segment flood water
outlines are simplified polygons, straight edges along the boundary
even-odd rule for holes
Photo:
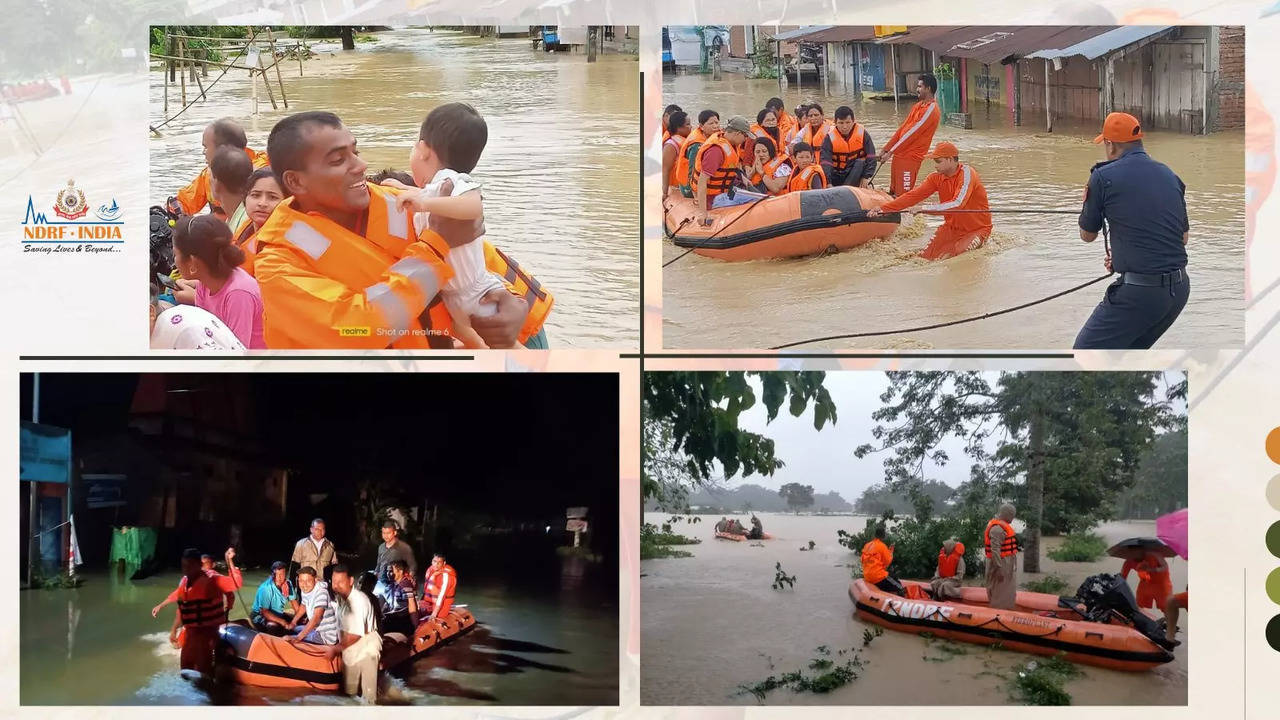
[[[197,103],[150,140],[151,202],[157,205],[191,180],[204,165],[200,142],[204,127],[215,118],[230,116],[245,124],[251,147],[264,151],[269,129],[285,115],[305,110],[333,110],[353,132],[371,173],[386,167],[408,170],[408,154],[426,114],[438,104],[457,101],[472,103],[488,122],[489,141],[473,174],[483,185],[487,239],[511,255],[553,293],[557,301],[546,325],[552,347],[634,346],[639,339],[635,315],[639,301],[638,258],[638,64],[634,56],[603,55],[589,65],[584,54],[534,52],[528,39],[481,39],[456,33],[421,29],[377,32],[375,42],[357,41],[357,50],[344,53],[335,43],[314,45],[322,57],[304,62],[300,78],[296,60],[279,65],[290,107],[273,110],[259,80],[259,115],[253,116],[253,89],[243,71],[231,71],[209,91],[209,102]],[[163,122],[163,76],[155,64],[150,75],[150,122]],[[176,87],[169,86],[169,115],[181,108]],[[221,70],[211,68],[207,86]],[[188,100],[196,93],[188,82]]]
[[[985,247],[948,260],[931,262],[914,257],[927,243],[942,218],[916,216],[892,236],[831,257],[730,263],[690,254],[663,270],[663,346],[686,348],[759,348],[833,334],[886,331],[962,319],[1036,300],[1104,275],[1102,242],[1081,243],[1074,215],[996,214],[993,235]],[[1188,250],[1192,292],[1185,310],[1156,347],[1239,346],[1243,340],[1244,196],[1243,131],[1196,136],[1148,130],[1144,144],[1153,158],[1170,166],[1184,180],[1191,228]],[[1022,127],[1014,127],[1007,108],[971,101],[974,130],[940,127],[934,141],[949,140],[978,172],[988,192],[991,208],[1049,208],[1078,210],[1092,165],[1104,159],[1092,141],[1099,128],[1056,118],[1054,132],[1046,133],[1043,116],[1024,113]],[[935,330],[810,344],[805,348],[997,348],[1042,349],[1071,347],[1077,332],[1102,297],[1104,282],[1047,303],[995,318]],[[779,94],[777,80],[752,80],[726,72],[718,83],[697,75],[664,76],[662,104],[677,103],[694,115],[705,107],[719,111],[723,122],[734,113],[754,118],[769,96],[781,96],[789,108],[818,95],[811,84]],[[819,99],[829,117],[840,104],[850,105],[879,148],[895,131],[916,98],[902,95],[897,111],[893,102],[842,96],[838,82],[829,85],[832,96]],[[664,239],[663,262],[685,252]],[[879,171],[876,183],[887,188],[887,170]]]
[[[856,619],[847,593],[855,554],[837,543],[836,530],[862,531],[868,518],[757,513],[774,540],[738,542],[714,539],[711,527],[718,518],[703,515],[700,523],[675,522],[672,531],[701,538],[701,544],[682,547],[694,557],[641,562],[641,704],[755,705],[754,697],[735,693],[737,686],[806,667],[822,644],[833,650],[861,647],[863,631],[874,626]],[[866,665],[856,680],[828,694],[796,693],[783,689],[768,694],[766,704],[871,705],[987,705],[1011,703],[1008,681],[998,676],[1025,665],[1036,656],[960,643],[966,654],[949,655],[932,649],[924,637],[887,630],[861,653]],[[1077,705],[1184,705],[1187,701],[1188,615],[1183,613],[1175,661],[1141,674],[1079,665],[1083,674],[1064,685]],[[1057,563],[1045,557],[1041,565],[1044,574],[1057,574],[1075,589],[1090,573],[1119,571],[1121,561],[1110,557],[1095,563]],[[1135,536],[1154,536],[1153,520],[1106,523],[1095,531],[1112,542]],[[793,590],[771,590],[776,562],[797,579]],[[1187,563],[1177,557],[1169,562],[1174,590],[1186,588]],[[646,513],[645,522],[660,524],[669,520],[670,514]],[[1047,538],[1044,549],[1053,548],[1061,539]],[[799,551],[811,540],[817,544],[813,551]],[[1034,578],[1019,570],[1019,583]]]
[[[473,579],[461,583],[456,601],[467,605],[478,620],[477,628],[454,642],[396,671],[398,677],[383,676],[379,704],[610,705],[618,703],[618,609],[612,576],[603,585],[614,589],[612,597],[591,590],[582,580],[592,574],[578,559],[567,559],[552,588]],[[179,669],[179,654],[166,641],[174,610],[170,605],[154,620],[149,611],[177,585],[180,575],[173,572],[133,582],[104,574],[87,575],[81,589],[23,591],[20,595],[20,702],[24,705],[71,705],[234,704],[257,705],[337,704],[357,702],[344,696],[293,689],[271,689],[185,679]],[[266,578],[266,571],[247,571],[240,595],[251,605],[256,587]],[[246,610],[238,601],[230,619],[246,618]]]

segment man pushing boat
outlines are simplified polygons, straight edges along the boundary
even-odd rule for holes
[[[942,213],[945,219],[920,255],[924,259],[933,260],[949,258],[982,246],[992,233],[992,223],[986,190],[977,172],[971,165],[960,163],[957,147],[950,142],[939,142],[932,152],[924,156],[935,161],[936,170],[914,188],[877,208],[869,209],[866,215],[871,218],[905,210],[938,193],[940,203],[923,206],[920,210],[927,213]]]

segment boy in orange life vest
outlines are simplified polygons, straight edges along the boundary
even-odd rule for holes
[[[836,108],[834,128],[824,136],[820,144],[820,163],[831,186],[847,186],[868,187],[875,172],[875,148],[868,131],[855,121],[853,110],[846,105]]]
[[[881,590],[904,596],[906,592],[904,587],[898,579],[890,574],[888,568],[893,559],[893,549],[885,544],[884,540],[886,532],[883,524],[878,524],[874,532],[874,538],[863,546],[861,556],[863,579]]]
[[[456,594],[457,578],[456,572],[451,566],[447,564],[443,553],[434,553],[431,563],[426,573],[424,587],[424,601],[431,608],[427,620],[447,619]]]
[[[235,551],[231,547],[226,550],[224,557],[228,567],[229,577],[219,575],[211,570],[206,571],[201,568],[200,551],[190,547],[182,554],[181,567],[183,575],[177,589],[178,614],[180,618],[184,636],[180,660],[180,668],[196,670],[208,674],[212,669],[219,628],[226,620],[224,593],[232,593],[243,585],[241,572],[234,564]],[[176,633],[171,633],[170,642],[176,642]]]
[[[744,116],[732,116],[725,125],[723,132],[710,138],[700,147],[695,160],[696,187],[695,198],[695,220],[707,225],[707,212],[715,196],[728,191],[737,182],[741,164],[739,152],[750,135],[750,123]]]
[[[827,187],[827,180],[821,166],[815,162],[813,148],[806,143],[802,142],[795,145],[793,153],[794,164],[787,192],[794,192],[813,189],[822,189]]]
[[[960,590],[966,567],[964,558],[965,546],[953,537],[944,542],[940,551],[937,565],[934,576],[931,580],[931,589],[933,598],[938,600],[957,599],[962,596]]]
[[[1137,607],[1163,609],[1167,598],[1173,593],[1168,566],[1163,557],[1152,553],[1146,553],[1140,561],[1128,560],[1123,563],[1121,574],[1127,580],[1129,573],[1136,570],[1139,578],[1136,596]]]
[[[949,142],[940,142],[928,157],[934,159],[937,169],[913,189],[876,209],[868,210],[867,217],[877,217],[884,213],[903,211],[937,193],[941,203],[923,206],[921,212],[942,212],[944,220],[920,256],[928,260],[946,259],[980,247],[991,234],[992,224],[986,191],[976,170],[969,165],[959,163],[957,148]],[[968,210],[947,214],[946,210]]]
[[[247,137],[242,126],[229,118],[221,118],[208,125],[202,135],[202,148],[206,165],[197,176],[166,203],[169,210],[176,214],[195,215],[209,203],[212,213],[225,220],[235,208],[222,208],[214,204],[210,191],[211,172],[209,166],[216,151],[221,147],[230,146],[243,151],[250,160],[254,169],[269,165],[267,155],[247,147]]]
[[[940,110],[935,98],[937,87],[937,78],[928,72],[918,77],[916,89],[919,100],[915,103],[904,121],[885,145],[879,161],[891,164],[891,193],[896,196],[911,190],[915,186],[919,169],[932,142],[933,137],[940,123]]]
[[[396,197],[396,210],[413,209],[415,223],[419,228],[428,225],[428,215],[483,222],[483,207],[480,186],[470,176],[487,142],[487,123],[472,106],[462,103],[449,103],[434,108],[422,123],[419,139],[411,151],[410,164],[418,188],[400,188],[408,191]],[[451,243],[446,261],[453,270],[453,276],[440,291],[453,321],[453,334],[469,348],[490,348],[471,327],[470,316],[488,317],[494,313],[494,305],[483,301],[491,293],[506,289],[500,277],[486,269],[484,240],[483,236],[458,244]]]
[[[310,111],[288,116],[274,126],[267,143],[281,187],[290,197],[280,203],[258,233],[260,248],[254,265],[265,310],[263,326],[266,343],[270,348],[432,348],[439,339],[425,332],[427,327],[445,329],[452,323],[442,304],[429,308],[452,272],[437,245],[452,241],[455,245],[483,235],[483,222],[434,218],[432,232],[414,228],[410,215],[395,211],[394,192],[367,183],[364,176],[368,166],[357,153],[355,137],[333,113]],[[489,346],[509,346],[521,335],[530,316],[530,303],[505,289],[494,293],[498,312],[491,318],[472,318],[472,326]],[[344,333],[343,328],[354,328],[362,332]]]

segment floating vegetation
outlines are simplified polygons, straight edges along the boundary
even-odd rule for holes
[[[796,576],[786,574],[781,567],[780,562],[775,562],[775,578],[772,584],[772,589],[776,590],[789,589],[793,589],[796,580]]]
[[[855,680],[867,662],[861,658],[861,651],[871,644],[873,640],[883,634],[883,629],[878,627],[873,630],[864,630],[862,647],[838,650],[835,657],[848,657],[842,661],[835,660],[829,647],[825,645],[815,648],[816,657],[812,658],[806,667],[813,673],[807,674],[803,669],[778,675],[773,675],[753,684],[740,684],[735,695],[751,694],[762,705],[768,694],[776,689],[785,688],[795,692],[829,693]]]

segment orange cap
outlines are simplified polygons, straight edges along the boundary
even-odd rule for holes
[[[958,150],[952,143],[943,141],[936,144],[933,151],[923,156],[927,159],[946,158],[958,158]]]
[[[1127,113],[1111,112],[1105,119],[1102,132],[1092,141],[1098,145],[1104,140],[1115,142],[1130,142],[1143,139],[1143,134],[1140,122],[1137,118]]]

